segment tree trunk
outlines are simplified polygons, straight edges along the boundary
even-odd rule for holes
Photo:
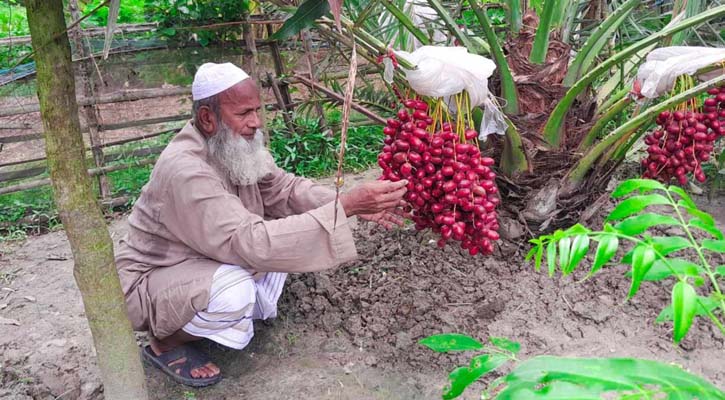
[[[62,0],[26,0],[26,7],[37,69],[37,87],[49,169],[56,203],[70,243],[74,260],[74,276],[82,296],[86,313],[93,337],[106,399],[147,399],[145,379],[132,329],[127,316],[123,296],[114,262],[113,245],[100,209],[92,190],[90,178],[86,170],[84,148],[80,127],[69,41],[64,20]]]

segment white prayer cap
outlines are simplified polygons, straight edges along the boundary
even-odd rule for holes
[[[194,101],[210,97],[219,93],[248,78],[248,74],[234,64],[228,62],[223,64],[209,63],[205,63],[200,66],[195,75],[192,87],[192,97]]]

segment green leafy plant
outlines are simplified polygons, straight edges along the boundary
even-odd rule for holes
[[[123,0],[120,4],[117,23],[122,24],[129,24],[146,22],[144,14],[144,8],[146,4],[155,1],[143,0]],[[109,7],[102,7],[88,18],[83,24],[83,26],[106,26],[108,21]],[[103,0],[94,0],[90,1],[79,1],[84,5],[82,9],[83,14],[89,13],[101,4]]]
[[[195,26],[200,26],[238,21],[251,12],[254,3],[247,0],[200,0],[196,1],[180,0],[146,0],[144,11],[147,18],[159,22],[159,32],[175,41],[186,42],[196,39],[203,47],[208,44],[241,38],[242,25],[235,25],[225,26],[213,29],[193,28]]]
[[[29,35],[29,31],[25,9],[17,0],[9,0],[0,6],[0,38],[4,38],[14,36],[22,36]],[[13,67],[18,60],[32,51],[31,45],[20,45],[16,44],[9,46],[0,46],[0,68],[6,68]]]
[[[11,36],[21,36],[29,34],[29,29],[27,23],[27,17],[25,9],[19,1],[13,0],[7,0],[4,4],[0,5],[0,38]]]
[[[725,266],[711,265],[712,255],[725,253],[725,242],[723,232],[718,229],[712,216],[700,210],[690,196],[679,186],[665,186],[657,181],[642,179],[630,179],[620,184],[612,193],[612,197],[617,199],[624,198],[608,215],[602,230],[594,231],[579,224],[531,240],[533,246],[526,259],[533,259],[538,272],[545,260],[549,275],[553,276],[558,268],[564,276],[571,274],[589,253],[592,241],[598,242],[588,277],[593,275],[608,263],[613,260],[621,243],[629,241],[634,247],[621,257],[620,263],[629,265],[631,269],[627,274],[632,280],[627,299],[636,295],[643,281],[659,281],[673,277],[675,281],[671,291],[671,304],[661,311],[657,322],[673,320],[673,341],[678,344],[689,331],[695,316],[704,316],[710,319],[725,336],[725,299],[721,289],[725,274]],[[663,206],[669,208],[670,214],[648,210],[651,206]],[[666,236],[658,236],[653,229],[668,227]],[[701,292],[710,294],[702,295],[697,293],[696,286],[702,287]],[[703,233],[707,238],[699,238]]]
[[[301,176],[312,177],[318,177],[328,175],[334,172],[337,167],[337,156],[336,151],[340,144],[339,136],[335,136],[321,130],[317,119],[309,118],[295,118],[295,133],[290,133],[280,120],[273,122],[270,137],[270,150],[278,166],[283,169]],[[377,163],[378,148],[382,145],[383,136],[381,128],[377,126],[350,127],[346,143],[346,154],[344,168],[348,171],[361,171]]]
[[[452,333],[429,336],[418,342],[436,352],[455,352],[476,350],[480,353],[472,357],[469,365],[456,368],[449,375],[449,384],[444,390],[442,399],[456,399],[472,383],[510,362],[514,363],[513,369],[508,373],[490,382],[480,396],[484,399],[594,399],[609,398],[648,399],[664,398],[671,399],[725,399],[725,393],[704,379],[688,373],[679,367],[654,361],[629,358],[570,358],[540,355],[521,362],[517,357],[521,345],[506,338],[491,337],[485,345],[474,338],[461,334]]]

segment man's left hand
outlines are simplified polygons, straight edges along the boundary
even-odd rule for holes
[[[405,221],[404,217],[409,215],[399,208],[393,208],[395,209],[385,210],[377,213],[371,214],[359,214],[358,217],[364,220],[374,222],[382,226],[387,229],[392,229],[396,225],[403,227]]]

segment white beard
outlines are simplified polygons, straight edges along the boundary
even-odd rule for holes
[[[258,129],[253,140],[249,141],[235,133],[225,123],[221,122],[216,134],[207,140],[209,151],[213,159],[234,185],[243,186],[255,184],[262,178],[273,171],[274,161],[264,144],[263,132]]]

